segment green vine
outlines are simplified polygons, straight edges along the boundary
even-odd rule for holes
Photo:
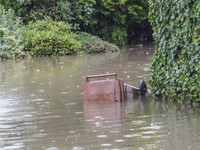
[[[192,0],[149,0],[149,19],[152,25],[154,32],[154,37],[159,46],[158,50],[155,51],[150,71],[150,81],[152,94],[156,97],[160,96],[169,98],[180,102],[189,100],[195,102],[200,101],[200,60],[200,18],[200,1]]]

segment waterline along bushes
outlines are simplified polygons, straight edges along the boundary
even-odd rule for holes
[[[113,51],[117,51],[118,47],[102,40],[100,38],[86,33],[80,32],[75,33],[71,31],[71,27],[68,23],[61,21],[55,21],[48,17],[44,17],[46,18],[41,20],[37,20],[34,22],[30,21],[26,26],[22,24],[20,18],[15,17],[13,10],[4,11],[6,10],[0,6],[0,58],[6,58],[25,57],[26,55],[37,56],[42,56],[47,55],[45,56],[58,55],[67,55],[84,52],[85,53],[104,52]]]
[[[94,53],[109,52],[109,51],[114,52],[119,50],[119,49],[116,45],[108,43],[109,42],[104,41],[98,37],[96,36],[94,36],[85,32],[78,32],[76,33],[77,35],[77,40],[81,42],[81,48],[84,54],[85,53]]]
[[[52,18],[55,21],[61,21],[68,22],[71,26],[72,31],[80,31],[89,33],[100,37],[104,40],[108,41],[117,45],[122,45],[127,43],[132,44],[136,42],[149,41],[152,39],[151,36],[152,30],[149,24],[148,19],[148,0],[0,0],[0,4],[1,4],[7,9],[14,9],[17,16],[21,17],[24,23],[28,23],[29,21],[34,20],[34,21],[43,19],[48,16]]]
[[[23,26],[22,26],[20,18],[17,18],[13,10],[4,11],[6,10],[0,5],[0,57],[3,58],[19,57],[19,56],[23,55],[22,51],[24,47],[23,48],[22,39],[23,38],[22,36]]]
[[[98,37],[82,32],[73,33],[70,29],[70,25],[64,22],[60,21],[54,21],[50,18],[46,18],[46,19],[35,21],[37,22],[29,22],[26,29],[24,33],[24,37],[25,51],[27,52],[33,56],[52,55],[67,55],[77,53],[77,52],[82,53],[95,53],[112,51],[113,52],[119,50],[118,47],[102,40]]]
[[[180,102],[185,101],[199,102],[200,100],[200,46],[200,1],[196,0],[155,0],[149,0],[149,6],[150,10],[149,15],[149,19],[153,27],[154,33],[154,37],[158,44],[159,44],[159,48],[154,53],[153,61],[150,70],[150,78],[151,90],[154,96],[166,97]]]

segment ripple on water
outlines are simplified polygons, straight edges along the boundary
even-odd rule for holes
[[[20,88],[12,88],[11,91],[13,92],[17,92]]]
[[[24,146],[23,143],[16,143],[11,146],[5,146],[4,149],[7,150],[19,149],[23,149]]]
[[[125,142],[125,140],[119,139],[114,141],[117,143]]]
[[[104,117],[100,116],[96,116],[93,118],[97,119],[104,120]]]
[[[66,103],[68,104],[64,104],[67,106],[76,105],[78,103]]]
[[[146,135],[147,134],[154,134],[158,132],[159,131],[145,131],[147,132],[143,132],[141,133]]]
[[[74,131],[69,131],[70,134],[74,134],[76,132]]]
[[[44,98],[37,98],[39,99],[34,99],[30,101],[36,102],[39,102],[44,101]]]
[[[110,133],[118,133],[120,131],[116,130],[112,130],[114,131],[110,131]]]
[[[11,125],[5,124],[1,125],[0,123],[0,131],[3,131],[5,129],[11,129],[17,127],[17,125]],[[1,132],[0,134],[1,136]]]
[[[85,148],[79,147],[73,147],[72,150],[81,150]]]
[[[97,135],[98,138],[107,138],[107,135]]]
[[[141,138],[145,139],[149,139],[155,137],[153,136],[141,136]]]
[[[102,123],[100,122],[95,122],[96,127],[102,126]]]
[[[96,120],[94,119],[89,119],[85,120],[85,122],[94,122]]]
[[[145,130],[149,129],[153,129],[158,130],[162,128],[162,126],[154,125],[150,125],[152,126],[144,127],[140,128]]]
[[[47,150],[58,150],[58,148],[54,147],[51,147],[47,148]]]
[[[146,123],[146,121],[138,120],[134,121],[131,122],[134,124],[141,124]]]
[[[46,91],[43,89],[39,89],[38,92],[40,93],[44,93]]]
[[[69,94],[69,92],[62,92],[60,93],[64,95]]]
[[[108,144],[110,143],[106,144],[102,144],[100,145],[104,147],[108,146],[112,146],[112,144]]]
[[[147,149],[156,149],[158,147],[154,144],[147,144]]]
[[[75,114],[83,114],[83,112],[75,112]]]
[[[114,127],[115,126],[104,126],[101,128],[106,129],[110,129]]]
[[[139,134],[134,134],[130,135],[124,135],[123,137],[127,138],[136,137],[141,137],[141,135]]]

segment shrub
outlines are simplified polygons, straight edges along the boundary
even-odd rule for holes
[[[143,38],[143,34],[145,35],[148,33],[143,33],[141,29],[150,27],[149,26],[148,21],[148,0],[96,0],[96,2],[93,6],[94,9],[93,14],[90,21],[89,26],[87,26],[85,31],[89,32],[92,34],[100,36],[102,39],[108,41],[117,45],[125,45],[125,44],[133,42],[137,38]]]
[[[160,0],[150,0],[150,10],[149,17],[153,27],[155,40],[159,43],[159,49],[155,51],[150,71],[150,78],[151,90],[154,96],[158,96],[167,97],[179,101],[185,101],[190,100],[194,102],[200,101],[200,61],[200,1],[190,0],[185,1],[179,0],[162,0],[162,4]]]
[[[94,53],[107,52],[109,51],[114,52],[119,50],[119,49],[116,45],[108,43],[109,42],[104,41],[98,37],[84,32],[77,32],[77,40],[81,42],[81,48],[84,53]]]
[[[81,43],[79,42],[75,39],[76,35],[70,31],[70,25],[64,22],[58,21],[54,21],[50,18],[46,18],[46,19],[35,21],[37,22],[30,22],[27,26],[26,30],[24,33],[24,37],[25,51],[29,52],[30,54],[34,56],[51,55],[64,55],[73,54],[79,51],[81,47]]]
[[[1,58],[5,58],[18,57],[22,55],[23,45],[21,45],[22,38],[22,34],[23,26],[22,26],[20,18],[18,18],[14,15],[14,11],[12,10],[5,11],[5,9],[4,8],[0,6],[0,56]]]
[[[7,9],[11,8],[15,10],[15,14],[23,18],[24,24],[31,20],[35,20],[42,19],[46,16],[50,16],[53,20],[57,21],[61,21],[68,22],[71,26],[73,31],[82,31],[90,33],[94,35],[100,36],[102,39],[118,45],[126,44],[127,42],[131,43],[136,40],[140,40],[142,42],[141,38],[144,40],[149,37],[149,33],[151,36],[151,30],[148,21],[148,0],[0,0],[0,3]]]

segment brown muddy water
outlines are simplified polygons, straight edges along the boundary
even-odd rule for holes
[[[100,149],[125,150],[133,150],[160,149],[167,150],[171,149],[178,150],[185,150],[190,149],[195,150],[200,149],[200,117],[198,108],[194,108],[187,106],[180,106],[176,104],[159,101],[153,99],[149,96],[135,99],[130,99],[123,104],[118,103],[86,102],[84,104],[82,86],[86,75],[100,74],[117,72],[119,77],[123,79],[125,83],[135,86],[139,85],[140,80],[148,81],[149,69],[154,48],[154,46],[130,46],[121,50],[121,52],[110,54],[104,54],[84,55],[48,58],[46,57],[14,61],[8,60],[0,62],[0,149],[7,150],[19,149],[20,150],[26,149],[35,150],[43,149],[48,150],[78,150],[87,149],[96,150]]]

